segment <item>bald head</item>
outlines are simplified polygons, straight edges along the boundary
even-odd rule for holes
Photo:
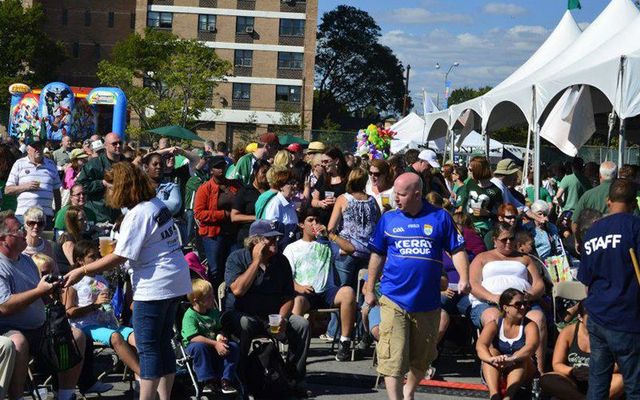
[[[423,186],[421,178],[417,174],[409,172],[401,174],[395,181],[394,185],[395,199],[398,208],[413,215],[418,213],[422,207],[422,192]]]
[[[121,157],[122,143],[120,136],[113,132],[109,133],[105,136],[105,148],[107,156],[110,160],[119,161],[120,157]]]

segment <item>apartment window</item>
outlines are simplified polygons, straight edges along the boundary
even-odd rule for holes
[[[130,29],[135,29],[136,20],[136,16],[135,13],[131,13],[130,16]]]
[[[84,14],[84,26],[90,26],[91,24],[91,13],[88,9]]]
[[[252,67],[252,63],[253,51],[251,50],[235,50],[234,61],[234,65],[240,67]]]
[[[78,42],[74,42],[72,45],[72,55],[74,58],[78,58],[79,56],[79,44]]]
[[[108,27],[112,28],[114,25],[115,16],[114,12],[109,12],[108,15]]]
[[[94,46],[94,56],[96,60],[99,60],[101,57],[101,48],[100,44],[97,44],[97,42]]]
[[[67,9],[63,9],[62,12],[62,20],[61,22],[63,26],[67,26],[68,22],[68,11]]]
[[[282,86],[278,85],[276,88],[276,101],[294,102],[299,103],[301,100],[301,87],[295,86]]]
[[[278,69],[290,69],[299,70],[303,68],[303,53],[278,52]]]
[[[249,28],[253,29],[254,27],[254,18],[252,17],[245,17],[239,16],[238,18],[237,16],[236,29],[236,33],[247,33],[247,28]]]
[[[305,30],[305,20],[281,19],[280,22],[280,27],[279,36],[290,36],[303,37]]]
[[[171,29],[172,27],[173,14],[168,12],[157,12],[149,11],[147,14],[147,26],[149,27],[164,28]]]
[[[233,86],[233,100],[250,100],[250,84],[244,83],[234,83]]]
[[[214,15],[199,15],[199,17],[198,28],[199,32],[215,32],[216,28],[216,16]]]

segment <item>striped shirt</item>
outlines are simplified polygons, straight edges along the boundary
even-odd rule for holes
[[[27,156],[17,160],[13,165],[6,183],[6,187],[21,185],[25,183],[36,181],[40,183],[40,190],[32,191],[26,191],[19,194],[17,200],[17,204],[16,215],[23,215],[27,209],[33,206],[37,206],[41,207],[47,216],[53,216],[54,212],[52,205],[54,197],[53,192],[60,189],[61,183],[57,170],[56,165],[53,161],[44,156],[42,164],[38,165],[29,160]]]

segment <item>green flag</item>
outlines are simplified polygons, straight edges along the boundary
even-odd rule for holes
[[[568,10],[577,9],[581,9],[581,5],[579,0],[568,0]]]

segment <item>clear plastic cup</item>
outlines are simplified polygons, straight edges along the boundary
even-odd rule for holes
[[[273,334],[278,334],[280,330],[280,326],[282,318],[279,314],[271,314],[268,316],[270,332]]]

